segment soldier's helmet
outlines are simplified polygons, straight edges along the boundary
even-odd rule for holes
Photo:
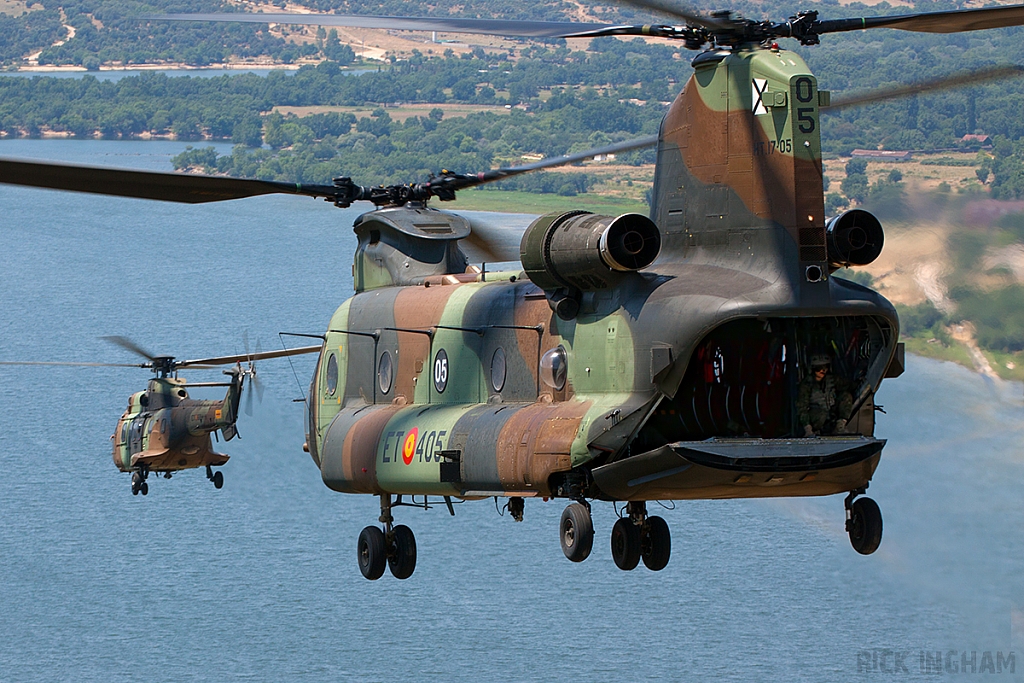
[[[813,354],[810,359],[810,364],[812,369],[816,369],[831,366],[831,358],[826,354]]]

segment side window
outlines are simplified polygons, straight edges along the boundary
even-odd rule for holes
[[[327,392],[329,396],[334,396],[337,390],[339,375],[339,371],[337,358],[335,354],[331,353],[328,359],[326,371],[325,381]]]

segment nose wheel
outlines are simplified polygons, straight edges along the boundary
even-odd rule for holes
[[[381,515],[379,521],[384,525],[384,529],[374,526],[365,527],[360,533],[357,543],[357,561],[361,573],[367,580],[376,580],[382,577],[387,567],[396,579],[407,579],[413,574],[416,565],[417,553],[415,538],[411,529],[404,525],[393,526],[390,495],[381,495]]]
[[[879,546],[881,541],[883,528],[881,512],[879,507],[873,499],[866,497],[854,498],[858,495],[863,493],[865,489],[859,489],[850,493],[844,501],[846,512],[846,528],[853,548],[862,555],[869,555],[875,552]]]

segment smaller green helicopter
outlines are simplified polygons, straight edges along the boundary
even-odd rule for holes
[[[252,387],[262,399],[263,390],[256,376],[255,361],[318,352],[322,349],[318,346],[180,361],[171,356],[155,356],[125,337],[114,336],[103,338],[147,359],[146,363],[132,364],[44,362],[4,362],[0,365],[59,365],[105,367],[141,367],[150,369],[157,375],[149,380],[146,390],[133,393],[111,437],[113,460],[119,471],[132,473],[131,490],[133,495],[148,495],[147,479],[150,473],[161,473],[169,480],[175,471],[205,467],[207,477],[218,490],[224,485],[223,472],[211,469],[225,464],[230,456],[213,450],[211,435],[219,431],[226,442],[238,435],[236,421],[246,378],[250,379],[246,413],[252,414]],[[180,368],[213,369],[225,365],[235,366],[222,372],[230,378],[227,382],[188,383],[177,375]],[[189,397],[188,388],[225,386],[228,390],[222,400],[198,400]]]

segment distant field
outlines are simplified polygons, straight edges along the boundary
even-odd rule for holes
[[[872,184],[895,168],[902,173],[904,182],[920,190],[933,191],[943,182],[948,184],[952,190],[980,185],[975,172],[978,165],[976,152],[943,152],[935,154],[916,154],[911,161],[886,161],[868,160],[867,174]],[[832,184],[828,192],[839,192],[841,181],[846,178],[845,165],[851,159],[845,157],[824,160],[825,172]],[[960,163],[972,165],[936,165],[935,162]]]
[[[446,118],[456,118],[465,117],[470,114],[484,111],[488,111],[498,114],[507,114],[511,111],[500,105],[444,104],[411,104],[395,107],[386,107],[385,110],[392,119],[403,122],[407,119],[414,116],[427,116],[432,109],[439,108],[443,110]],[[277,106],[274,111],[285,115],[290,114],[300,117],[331,112],[345,112],[353,114],[358,118],[367,118],[379,107],[375,106]]]
[[[4,14],[17,17],[28,11],[27,3],[22,0],[0,0],[0,14]],[[42,9],[41,4],[33,9]]]

